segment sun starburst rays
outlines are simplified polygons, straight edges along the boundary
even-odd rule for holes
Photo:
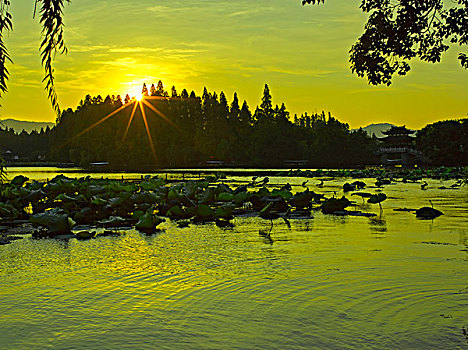
[[[116,114],[130,105],[126,104],[113,111],[104,117],[99,120],[95,123],[90,126],[73,137],[73,140],[83,135],[91,130],[103,122]]]
[[[153,157],[156,163],[158,162],[158,161],[155,148],[154,145],[149,128],[146,116],[145,110],[142,105],[142,101],[139,101],[140,110],[141,110],[144,123],[148,139],[151,149]]]
[[[146,106],[152,110],[167,122],[172,126],[177,129],[179,129],[173,122],[162,113],[159,110],[144,99],[141,102],[145,104]]]
[[[154,142],[151,133],[148,122],[145,106],[151,110],[171,126],[178,129],[177,125],[168,118],[158,109],[146,100],[164,100],[168,97],[152,96],[147,96],[141,95],[141,98],[135,98],[129,103],[125,104],[103,117],[99,120],[74,136],[64,144],[58,148],[62,147],[87,133],[108,119],[130,106],[133,106],[121,143],[123,144],[128,135],[130,127],[133,121],[138,108],[139,106],[148,140],[155,163],[158,164],[158,159]]]
[[[136,108],[137,108],[139,104],[135,102],[132,110],[131,115],[129,118],[129,119],[124,135],[122,139],[122,144],[125,140],[127,135],[131,124],[134,116],[135,114]]]

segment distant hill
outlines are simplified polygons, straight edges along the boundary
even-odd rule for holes
[[[383,136],[382,131],[384,131],[390,129],[390,128],[395,125],[388,123],[379,123],[375,124],[371,124],[367,126],[362,128],[363,130],[367,132],[369,136],[372,136],[374,133],[376,137],[381,137]],[[352,130],[356,130],[358,129],[354,129]]]
[[[39,122],[27,121],[23,121],[12,119],[3,119],[5,120],[0,120],[0,127],[4,130],[6,126],[8,129],[12,128],[16,131],[14,132],[20,133],[24,130],[29,133],[33,130],[40,132],[41,128],[44,128],[44,131],[48,125],[51,129],[55,124],[50,122]]]

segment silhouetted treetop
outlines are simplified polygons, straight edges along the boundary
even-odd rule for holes
[[[368,13],[369,17],[363,33],[350,50],[350,56],[351,70],[360,77],[366,77],[370,84],[376,85],[381,84],[391,85],[393,74],[404,75],[410,70],[410,62],[414,57],[432,63],[440,62],[442,54],[449,49],[450,45],[468,45],[468,0],[454,0],[450,1],[438,0],[403,0],[399,1],[381,0],[362,0],[360,7],[362,11]],[[463,68],[468,69],[468,56],[464,53],[460,53],[458,57]],[[305,0],[302,4],[318,4],[324,0]]]

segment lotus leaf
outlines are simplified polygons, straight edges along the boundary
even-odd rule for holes
[[[197,217],[203,219],[210,219],[214,216],[215,212],[214,211],[210,206],[201,204],[203,205],[198,205],[195,212]]]
[[[125,193],[121,193],[119,196],[109,199],[108,202],[110,206],[110,207],[114,208],[119,206],[127,202],[128,198],[130,197],[129,194]]]
[[[147,212],[141,216],[139,220],[135,226],[138,230],[145,231],[151,231],[155,229],[159,224],[165,221],[164,219],[156,215],[152,214],[153,213],[149,211]]]
[[[55,197],[55,200],[60,201],[67,202],[72,201],[76,201],[77,199],[66,194],[62,193]]]
[[[416,217],[422,219],[433,219],[439,216],[443,215],[444,214],[440,211],[436,209],[429,207],[422,207],[416,211]]]
[[[83,240],[86,239],[90,239],[95,237],[96,233],[95,231],[81,231],[76,233],[76,237]]]
[[[289,190],[282,190],[274,189],[271,194],[274,196],[279,196],[284,199],[286,200],[290,200],[289,199],[294,196],[293,195]]]
[[[218,181],[218,177],[214,175],[208,175],[210,176],[206,176],[205,179],[207,182],[212,183]]]
[[[247,188],[249,188],[245,185],[242,185],[238,187],[234,190],[234,194],[243,193],[243,192],[247,192]]]
[[[266,187],[261,187],[255,194],[256,196],[261,197],[267,196],[271,193],[270,192]]]
[[[25,202],[36,202],[46,197],[46,193],[40,189],[36,189],[38,190],[31,190],[28,195],[27,194],[24,198]]]
[[[11,182],[12,185],[20,187],[23,186],[25,182],[29,180],[29,178],[22,175],[18,175],[13,178]]]
[[[124,226],[127,224],[127,220],[124,219],[124,218],[117,216],[110,216],[108,219],[99,221],[98,224],[107,227],[115,227]]]
[[[84,207],[79,211],[75,213],[74,218],[75,221],[80,224],[92,224],[94,221],[95,216],[95,212],[89,207]]]
[[[20,215],[20,211],[18,209],[7,203],[0,203],[0,217],[16,218]]]
[[[191,212],[187,210],[183,210],[178,206],[173,206],[168,210],[166,214],[169,218],[174,219],[187,219],[193,216]]]
[[[233,211],[236,207],[235,205],[231,204],[224,204],[216,209],[215,214],[215,218],[218,218],[227,219],[231,217]]]
[[[314,193],[309,191],[310,190],[305,190],[307,191],[297,193],[292,197],[290,198],[289,203],[292,206],[296,208],[304,208],[310,205],[311,201],[314,197]]]
[[[132,218],[135,219],[139,220],[140,219],[143,214],[144,216],[144,211],[138,210],[132,213]]]
[[[339,199],[333,198],[328,199],[322,204],[321,208],[322,212],[326,214],[330,214],[335,212],[344,210],[351,202],[343,196],[343,197]]]
[[[88,192],[92,195],[100,194],[105,192],[107,190],[102,186],[94,185],[90,185],[88,188],[87,192]]]
[[[73,220],[59,208],[54,208],[54,209],[47,211],[43,213],[37,214],[30,216],[30,222],[35,225],[43,226],[48,228],[48,233],[55,235],[60,234],[69,233],[71,229],[75,224]]]
[[[222,192],[224,193],[220,193],[217,197],[217,200],[223,202],[229,202],[233,200],[234,196],[232,193]]]
[[[168,195],[168,199],[172,200],[173,199],[178,199],[180,198],[180,194],[178,192],[175,188],[171,188],[169,191]]]
[[[199,204],[210,204],[214,202],[215,198],[215,193],[214,188],[210,187],[208,187],[205,191],[197,195],[197,197]]]
[[[218,184],[218,185],[215,190],[217,195],[221,194],[222,193],[228,193],[232,194],[233,192],[233,191],[228,185],[221,183],[223,184]]]
[[[139,185],[141,189],[148,190],[153,190],[159,187],[164,186],[164,180],[161,178],[154,178],[144,181],[142,181]]]
[[[44,183],[36,181],[34,181],[28,185],[28,189],[32,191],[40,189],[42,189],[44,185]]]
[[[250,193],[246,192],[240,192],[236,194],[235,194],[232,200],[233,203],[237,205],[240,205],[244,203],[250,199],[251,195]]]
[[[106,200],[96,196],[94,196],[91,201],[91,204],[99,206],[104,206],[108,204],[108,202]]]
[[[68,193],[75,193],[77,187],[75,183],[70,180],[60,180],[56,182],[49,182],[45,187],[46,192]]]
[[[369,203],[373,204],[377,204],[383,202],[388,197],[384,194],[382,193],[378,193],[380,194],[371,195],[367,201]]]

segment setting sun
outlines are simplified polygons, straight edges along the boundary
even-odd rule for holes
[[[141,101],[144,97],[144,95],[140,93],[136,95],[135,98],[137,101]]]

